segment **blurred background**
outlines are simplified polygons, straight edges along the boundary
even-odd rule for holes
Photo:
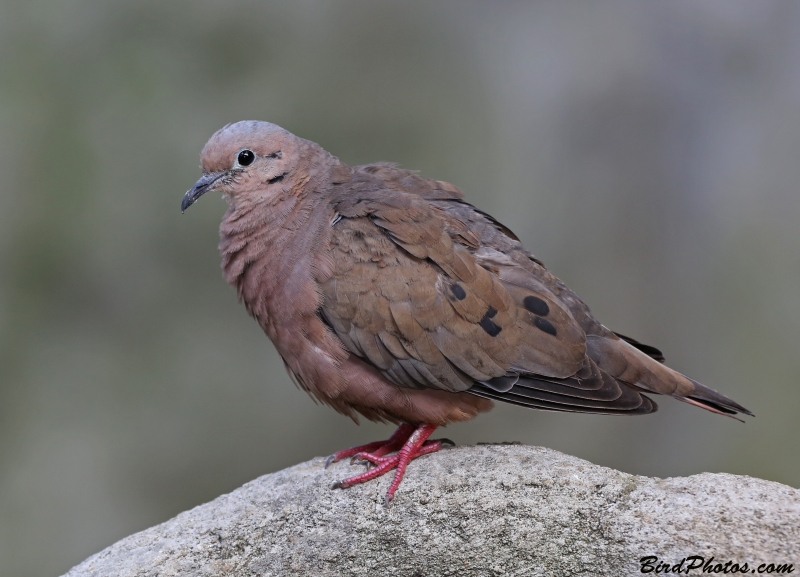
[[[542,445],[631,473],[664,477],[724,471],[800,486],[800,188],[800,4],[775,1],[437,2],[306,1],[0,0],[0,574],[18,577],[56,575],[115,541],[280,468],[390,434],[390,426],[353,423],[309,399],[292,385],[271,345],[222,279],[216,247],[224,202],[210,194],[182,217],[180,198],[199,176],[198,153],[208,137],[225,123],[250,118],[269,120],[320,144],[351,165],[387,159],[461,186],[468,199],[506,224],[613,329],[663,349],[671,366],[740,401],[758,416],[744,425],[662,397],[653,417],[621,418],[531,412],[508,405],[445,433],[459,443],[514,441]]]

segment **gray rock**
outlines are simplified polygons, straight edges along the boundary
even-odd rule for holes
[[[257,479],[232,492],[184,513],[167,522],[131,536],[93,556],[67,573],[69,577],[198,576],[215,575],[256,576],[485,576],[640,575],[639,559],[652,554],[670,565],[695,554],[722,564],[731,561],[756,569],[761,563],[791,564],[800,572],[800,491],[774,482],[727,474],[702,474],[684,478],[658,479],[626,474],[543,448],[515,445],[485,445],[450,449],[415,460],[389,509],[381,503],[391,476],[345,490],[331,490],[332,483],[359,470],[342,461],[325,470],[321,457]]]

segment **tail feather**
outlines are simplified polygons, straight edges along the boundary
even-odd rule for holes
[[[660,363],[659,355],[649,354],[637,343],[626,337],[620,338],[593,336],[587,340],[589,354],[602,370],[606,371],[619,380],[627,383],[636,388],[659,394],[664,394],[714,413],[731,417],[740,413],[753,417],[753,413],[740,404],[712,389],[703,385]]]
[[[729,409],[715,405],[707,401],[699,401],[689,397],[684,397],[676,395],[672,397],[678,400],[704,409],[716,414],[732,418],[740,422],[746,422],[735,416],[737,413]]]
[[[743,406],[735,401],[708,387],[685,376],[695,387],[695,392],[686,397],[692,401],[691,403],[713,412],[722,413],[729,415],[734,415],[738,413],[742,413],[752,417],[754,414]]]

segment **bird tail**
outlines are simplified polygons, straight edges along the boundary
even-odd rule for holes
[[[740,420],[734,416],[740,413],[753,416],[751,412],[742,405],[720,393],[666,366],[636,346],[619,338],[599,336],[591,336],[587,341],[589,356],[605,371],[622,381],[644,391],[671,396],[676,399],[720,415],[728,416]]]
[[[686,396],[674,395],[672,396],[679,400],[699,407],[718,414],[735,418],[735,414],[742,413],[753,417],[753,413],[735,401],[708,387],[683,375],[679,375],[691,382],[695,389],[695,392]]]

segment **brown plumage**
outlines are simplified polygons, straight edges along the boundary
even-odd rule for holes
[[[438,442],[426,440],[436,426],[470,419],[492,407],[492,399],[543,410],[629,415],[654,412],[657,405],[644,393],[665,394],[722,415],[750,414],[743,406],[665,366],[659,350],[608,330],[594,318],[585,304],[523,247],[514,234],[490,216],[467,203],[458,188],[388,164],[349,167],[318,146],[267,122],[246,121],[227,126],[213,135],[202,151],[203,178],[183,196],[183,211],[209,189],[221,192],[230,204],[220,227],[223,275],[275,345],[295,381],[313,397],[347,416],[404,424],[391,440],[336,453],[334,460],[355,454],[377,465],[376,469],[343,482],[340,487],[372,478],[396,466],[398,471],[387,498],[393,495],[407,463],[414,457],[440,448]]]

